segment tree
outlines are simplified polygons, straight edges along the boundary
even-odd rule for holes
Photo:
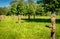
[[[27,9],[28,19],[30,19],[30,15],[32,15],[33,13],[35,19],[35,4],[33,0],[28,0]]]
[[[37,3],[33,2],[32,7],[33,5],[33,14],[35,20],[36,11],[37,7]]]
[[[30,14],[31,16],[34,12],[35,13],[34,7],[32,5],[28,5],[27,8],[28,19],[30,19]]]
[[[44,16],[44,8],[42,3],[38,4],[37,5],[36,14],[38,14],[42,16],[43,14]]]
[[[15,19],[15,15],[17,12],[16,5],[17,7],[16,2],[17,1],[13,1],[10,3],[11,7],[10,12],[13,16],[14,21]]]
[[[52,34],[51,39],[55,39],[55,16],[54,11],[55,13],[57,8],[57,10],[60,9],[60,0],[43,0],[43,3],[49,5],[45,8],[48,10],[52,12],[53,13],[51,18],[52,20],[52,25],[51,30],[52,28],[51,34],[51,36]],[[54,14],[54,15],[53,16],[53,14]]]
[[[55,10],[60,8],[60,1],[58,0],[43,0],[43,2],[45,5],[49,5],[45,7],[47,8],[46,9],[52,12],[53,13],[57,11]]]
[[[6,15],[8,11],[8,8],[4,7],[2,8],[0,8],[0,15]]]
[[[7,15],[8,9],[9,8],[4,7],[2,8],[0,8],[0,19],[4,20],[6,13]]]
[[[25,9],[24,0],[20,0],[17,5],[17,9],[18,19],[18,23],[20,23],[22,13],[23,15],[25,11]]]

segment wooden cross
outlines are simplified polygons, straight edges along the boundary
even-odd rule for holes
[[[52,14],[51,19],[51,39],[55,39],[55,21],[56,17],[55,19],[56,15],[54,14]]]

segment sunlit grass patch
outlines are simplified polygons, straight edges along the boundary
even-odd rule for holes
[[[50,26],[51,24],[50,22],[47,21],[47,19],[50,19],[50,17],[47,17],[47,16],[44,17],[44,16],[41,17],[41,16],[39,16],[40,19],[43,19],[43,18],[46,19],[46,21],[45,20],[42,20],[42,21],[41,20],[37,19],[37,17],[36,17],[35,21],[34,20],[33,21],[31,20],[31,21],[24,20],[22,19],[20,24],[17,23],[18,20],[18,18],[16,17],[16,20],[13,20],[11,16],[7,16],[5,20],[0,22],[0,39],[50,39],[50,28],[46,27],[46,25]],[[59,33],[60,33],[60,30],[59,29],[60,29],[60,23],[58,23],[56,24],[56,39],[60,39],[60,34]],[[23,17],[24,19],[26,19],[26,17],[24,18],[24,16]],[[37,19],[37,21],[36,20]],[[59,18],[59,17],[58,17]],[[31,18],[32,19],[32,18]],[[47,21],[47,22],[46,22]]]

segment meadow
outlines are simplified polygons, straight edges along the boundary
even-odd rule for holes
[[[12,16],[7,16],[5,17],[7,18],[2,21],[0,21],[0,39],[51,39],[51,32],[50,28],[49,28],[45,26],[51,26],[51,24],[50,17],[52,16],[36,16],[35,20],[31,15],[31,19],[29,21],[27,17],[28,16],[22,16],[22,19],[20,24],[19,25],[17,21],[18,21],[17,15],[15,20],[12,19]],[[55,35],[56,39],[60,39],[60,16],[56,16],[56,33],[55,31],[56,35],[56,37]]]

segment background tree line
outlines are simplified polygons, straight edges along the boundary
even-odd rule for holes
[[[0,15],[13,15],[15,18],[15,15],[18,15],[18,19],[20,19],[20,16],[23,15],[28,15],[28,19],[30,19],[30,16],[33,15],[35,19],[35,15],[45,16],[50,15],[52,14],[50,13],[57,13],[55,14],[60,15],[60,0],[37,0],[36,2],[33,0],[14,0],[10,3],[10,7],[6,7],[0,8]]]

